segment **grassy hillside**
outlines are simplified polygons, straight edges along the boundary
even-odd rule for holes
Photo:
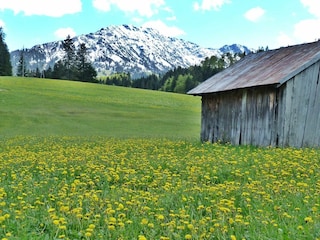
[[[198,138],[200,129],[200,98],[184,95],[169,93],[102,85],[67,81],[29,78],[0,77],[0,136],[34,135],[39,136],[65,135],[72,136],[95,136],[95,135],[120,138],[127,137],[154,137],[177,138]]]

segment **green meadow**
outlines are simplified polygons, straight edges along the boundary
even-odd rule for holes
[[[240,240],[288,240],[295,239],[320,240],[320,149],[262,148],[247,146],[233,146],[226,144],[199,143],[200,121],[200,98],[177,94],[67,81],[6,77],[0,77],[0,240],[97,240]]]
[[[70,136],[100,136],[125,138],[130,137],[154,137],[177,138],[198,138],[200,129],[200,98],[179,94],[94,84],[68,81],[30,78],[0,77],[0,136],[32,135],[39,136],[65,135]]]

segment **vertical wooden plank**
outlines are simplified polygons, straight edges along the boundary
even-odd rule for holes
[[[241,104],[241,117],[240,119],[241,123],[240,130],[241,140],[241,144],[246,145],[247,143],[247,128],[248,124],[247,115],[247,91],[245,88],[242,93]]]
[[[309,97],[309,103],[307,109],[305,125],[305,129],[303,139],[303,146],[319,146],[319,141],[318,143],[316,139],[319,134],[319,129],[317,128],[319,120],[320,120],[318,116],[320,109],[319,85],[320,77],[320,61],[311,66],[309,70],[308,78],[304,80],[307,89],[306,96]]]

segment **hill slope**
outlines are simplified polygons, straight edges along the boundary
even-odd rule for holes
[[[179,66],[185,68],[199,63],[207,57],[214,55],[219,57],[224,53],[229,51],[236,52],[236,48],[228,48],[225,45],[221,50],[217,49],[203,48],[196,44],[180,39],[164,36],[154,29],[124,25],[120,26],[110,26],[95,32],[78,36],[73,38],[76,47],[83,43],[87,46],[91,61],[96,69],[100,74],[107,74],[119,72],[129,72],[133,78],[150,73],[164,73],[171,69]],[[54,64],[64,56],[61,41],[54,42],[37,45],[25,51],[25,59],[28,64],[27,68],[31,70],[40,69],[47,69],[50,65],[52,68]],[[11,53],[11,61],[15,72],[16,71],[21,52],[17,50]],[[238,45],[238,49],[249,51],[246,47]]]
[[[67,81],[9,77],[0,77],[0,136],[7,136],[25,135],[46,136],[56,135],[61,136],[103,136],[120,138],[133,137],[194,138],[198,138],[200,127],[200,99],[191,96],[161,92],[102,85]]]

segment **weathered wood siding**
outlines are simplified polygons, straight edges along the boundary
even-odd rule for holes
[[[287,81],[284,85],[279,88],[278,123],[279,146],[308,147],[320,147],[320,68],[320,62],[317,62],[291,79]]]
[[[260,87],[258,88],[253,88],[222,92],[202,96],[202,111],[201,134],[201,141],[207,141],[214,142],[218,141],[229,142],[234,145],[238,145],[242,144],[246,145],[273,146],[277,145],[276,126],[276,102],[277,100],[275,87]]]
[[[229,142],[234,145],[278,146],[307,147],[320,147],[320,62],[318,61],[286,82],[281,87],[277,88],[276,86],[248,88],[210,94],[202,95],[202,110],[201,133],[201,141],[218,142],[216,141]]]

